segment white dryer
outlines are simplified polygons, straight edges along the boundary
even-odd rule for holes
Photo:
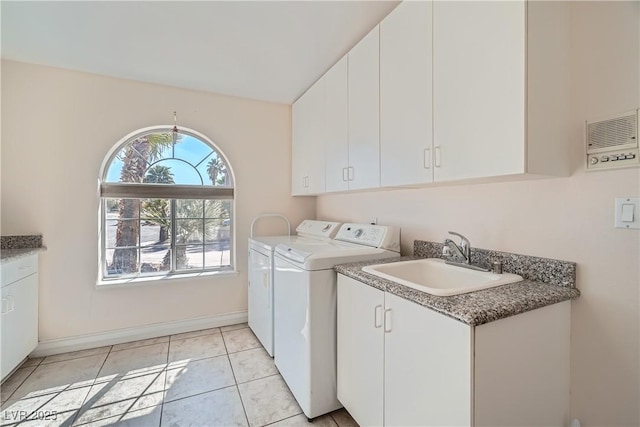
[[[282,243],[277,246],[275,257],[274,325],[275,329],[275,364],[306,416],[311,419],[343,407],[337,399],[336,354],[336,310],[337,276],[333,267],[337,264],[394,257],[398,257],[400,247],[399,230],[395,227],[346,223],[342,226],[334,239],[314,244],[299,242]]]
[[[267,236],[253,236],[253,224],[249,240],[248,275],[249,280],[248,295],[248,325],[254,333],[270,356],[274,356],[274,337],[273,333],[274,327],[273,298],[274,280],[273,276],[274,266],[274,250],[278,244],[285,243],[305,242],[307,244],[329,240],[334,237],[340,227],[340,223],[324,221],[304,220],[296,229],[297,235]],[[271,216],[282,216],[278,215],[267,215]]]

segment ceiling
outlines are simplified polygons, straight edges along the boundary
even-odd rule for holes
[[[1,46],[2,58],[186,88],[282,103],[291,103],[397,5],[396,1],[74,1],[1,1]]]

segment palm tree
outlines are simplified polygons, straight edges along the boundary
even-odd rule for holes
[[[173,184],[175,183],[174,179],[174,175],[170,167],[161,165],[155,165],[148,169],[146,176],[144,178],[143,182],[148,183]]]
[[[120,182],[139,183],[143,182],[149,164],[161,157],[164,149],[170,146],[173,142],[173,136],[170,132],[144,135],[139,137],[127,144],[117,157],[123,162],[121,173]],[[139,224],[140,205],[137,199],[123,199],[118,200],[119,219],[116,230],[116,249],[113,254],[112,267],[122,273],[130,273],[137,272],[138,251],[134,246],[138,246]]]
[[[211,159],[207,164],[207,173],[213,185],[229,186],[229,176],[228,171],[224,162],[217,156]]]

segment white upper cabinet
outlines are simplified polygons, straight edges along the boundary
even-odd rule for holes
[[[324,147],[325,155],[325,179],[327,192],[349,190],[348,173],[349,160],[348,121],[348,72],[347,55],[340,60],[324,76],[325,83],[326,119]]]
[[[345,57],[294,104],[293,194],[302,194],[424,184],[510,176],[566,176],[570,174],[568,113],[569,109],[569,5],[565,2],[515,1],[404,1],[350,51]]]
[[[525,150],[525,108],[526,10],[524,1],[507,2],[435,2],[433,9],[433,52],[435,181],[443,181],[520,173],[524,172]]]
[[[379,27],[377,26],[348,53],[348,104],[349,168],[347,172],[350,190],[380,187],[380,144],[379,121],[379,46],[380,36]]]
[[[294,103],[292,110],[293,137],[292,152],[292,195],[307,195],[319,194],[325,192],[324,159],[325,103],[325,84],[324,79],[320,79],[303,95]]]
[[[564,176],[569,174],[568,148],[569,138],[567,114],[569,94],[568,31],[569,12],[567,2],[433,2],[433,109],[434,181],[447,181],[523,174]]]
[[[432,2],[422,1],[415,2],[405,1],[395,8],[380,24],[380,126],[381,186],[395,186],[431,182],[433,178],[432,155]]]

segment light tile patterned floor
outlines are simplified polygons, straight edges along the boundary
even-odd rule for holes
[[[79,426],[88,427],[109,426],[170,427],[261,426],[295,427],[309,425],[274,364],[246,324],[240,324],[62,354],[36,359],[30,359],[1,385],[2,410],[0,421],[2,426]],[[313,420],[314,427],[358,427],[355,422],[344,409]]]

